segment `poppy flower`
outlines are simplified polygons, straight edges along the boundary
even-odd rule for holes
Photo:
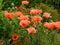
[[[31,27],[27,29],[28,33],[29,34],[33,34],[37,32],[37,30],[33,27]]]
[[[29,19],[28,16],[20,16],[19,19],[22,20],[28,20]]]
[[[14,17],[14,13],[5,12],[5,17],[11,19],[15,18]]]
[[[55,27],[54,22],[49,22],[51,23],[46,22],[44,25],[45,28],[50,29],[56,28]]]
[[[56,29],[60,29],[60,22],[55,22],[55,27]]]
[[[23,28],[28,26],[30,23],[30,21],[26,20],[22,20],[21,19],[20,24]]]
[[[18,40],[18,35],[16,34],[12,34],[12,38],[13,42],[14,40]]]
[[[27,1],[22,1],[22,4],[27,5],[30,3]]]
[[[42,21],[42,17],[38,16],[33,16],[32,18],[32,22],[41,22]]]
[[[33,8],[30,12],[30,14],[41,14],[42,12],[42,10],[34,9]]]
[[[46,12],[44,12],[43,16],[46,18],[51,18],[50,13]]]
[[[21,16],[23,15],[22,12],[16,12],[16,16],[20,17]]]

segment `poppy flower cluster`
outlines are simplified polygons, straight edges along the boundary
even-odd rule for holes
[[[37,9],[32,9],[31,11],[30,9],[30,14],[36,15],[41,14],[42,14],[42,10],[40,9],[41,10]],[[44,12],[43,15],[44,18],[49,19],[47,18],[52,18],[51,14],[47,12]]]
[[[29,26],[30,22],[28,16],[27,15],[25,16],[23,15],[19,17],[20,23],[19,22],[20,26],[22,26],[23,28]]]
[[[37,33],[38,30],[35,27],[39,25],[40,26],[39,24],[40,24],[39,22],[42,22],[43,20],[42,16],[45,18],[48,19],[48,18],[52,18],[51,14],[47,12],[45,12],[43,13],[43,11],[41,9],[32,9],[32,10],[30,10],[29,15],[25,15],[21,12],[20,11],[15,12],[15,14],[14,13],[10,13],[10,12],[5,12],[5,17],[9,19],[13,19],[14,18],[14,16],[17,16],[20,22],[19,22],[19,24],[22,28],[26,28],[27,31],[28,32],[28,34],[34,34]],[[60,29],[60,22],[46,22],[46,23],[44,23],[44,27],[48,29]],[[12,38],[11,37],[12,41],[18,40],[19,36],[17,34],[12,34]],[[28,5],[29,3],[28,1],[22,1],[22,5]],[[42,16],[41,15],[42,14]],[[36,25],[36,24],[38,24]],[[30,17],[29,17],[30,16]],[[36,23],[35,23],[36,22]],[[30,24],[31,24],[31,25]],[[30,26],[29,25],[30,25]],[[28,27],[28,28],[27,28]]]
[[[33,16],[32,15],[30,20],[28,16],[29,15],[23,15],[23,13],[19,11],[14,14],[17,16],[20,21],[19,25],[24,28],[28,26],[30,26],[28,25],[32,22],[37,22],[37,23],[42,21],[42,17],[38,15]],[[42,12],[42,10],[34,9],[30,11],[30,14],[41,14]],[[30,34],[35,33],[36,32],[34,27],[31,27],[27,29],[29,35]],[[9,18],[13,19],[14,15],[11,13],[6,12],[5,14],[7,18]],[[46,23],[45,26],[46,28],[51,29],[49,28],[54,28],[54,26],[52,26],[52,23],[48,23],[50,24]],[[49,18],[50,17],[50,13],[45,12],[44,14],[44,18],[45,17]],[[11,17],[8,16],[12,15],[11,16]]]
[[[48,22],[50,23],[46,22],[44,25],[44,27],[48,29],[52,29],[57,28],[55,29],[60,29],[60,22]]]

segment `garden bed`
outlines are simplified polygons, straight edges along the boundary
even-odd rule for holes
[[[22,1],[21,7],[20,5],[19,7],[12,9],[13,8],[6,9],[8,10],[2,11],[0,13],[0,45],[60,45],[59,41],[60,43],[60,20],[58,11],[52,6],[42,3],[41,2],[38,6],[37,4],[33,7],[29,7],[30,2],[28,1]]]

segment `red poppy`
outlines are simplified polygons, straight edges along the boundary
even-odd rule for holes
[[[29,19],[28,16],[20,16],[19,19],[22,20],[28,20]]]
[[[55,27],[56,29],[60,29],[60,22],[55,22]]]
[[[16,16],[20,17],[21,16],[23,15],[22,12],[16,12]]]
[[[33,8],[30,12],[30,14],[41,14],[42,12],[42,10],[34,9]]]
[[[33,16],[32,18],[32,22],[41,22],[42,21],[42,17],[38,16]]]
[[[51,18],[50,13],[46,12],[44,12],[43,16],[46,18]]]
[[[29,25],[30,23],[30,21],[26,20],[21,20],[20,24],[23,28]]]
[[[49,22],[51,23],[46,22],[44,25],[45,28],[50,29],[56,28],[55,27],[54,22]]]
[[[12,38],[13,42],[14,40],[18,40],[18,35],[16,34],[12,34]]]
[[[14,13],[11,13],[5,12],[5,17],[11,19],[15,18],[14,17]]]
[[[22,4],[27,5],[30,3],[27,1],[22,1]]]
[[[33,27],[31,27],[27,29],[28,33],[29,34],[33,34],[37,32],[37,30]]]

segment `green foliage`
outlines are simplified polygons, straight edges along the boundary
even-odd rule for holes
[[[8,9],[14,9],[20,5],[21,5],[21,0],[3,0],[3,7],[2,8],[3,10]]]
[[[50,4],[56,7],[60,7],[59,4],[60,6],[60,0],[46,0],[45,2],[46,4]]]
[[[55,6],[56,7],[60,7],[59,4],[60,6],[60,0],[35,0],[31,1],[33,0],[27,0],[30,2],[30,6],[35,6],[37,3],[37,5],[41,3],[44,3]]]
[[[0,0],[0,11],[2,7],[2,0]]]
[[[44,0],[35,0],[31,1],[33,0],[27,0],[30,2],[29,6],[32,7],[33,6],[38,5]]]
[[[33,0],[27,0],[31,3],[29,3],[29,7],[31,7],[32,5],[32,7],[36,5],[39,5],[41,3],[47,3],[45,4],[53,5],[55,7],[59,8],[60,6],[59,7],[60,3],[60,0],[35,0],[31,1]],[[4,10],[7,9],[11,9],[9,8],[14,9],[17,7],[21,5],[22,0],[2,0],[3,2],[2,1],[3,7],[2,9]],[[12,5],[13,4],[15,5]]]

